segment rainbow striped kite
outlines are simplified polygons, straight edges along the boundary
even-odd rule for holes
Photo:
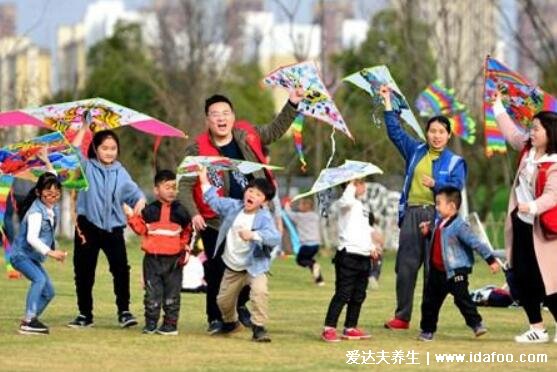
[[[531,83],[524,77],[510,69],[502,63],[488,56],[485,61],[484,70],[485,83],[484,86],[484,122],[486,142],[486,153],[488,157],[496,153],[506,153],[506,148],[503,137],[496,124],[494,115],[492,110],[493,96],[498,89],[503,94],[503,103],[510,117],[514,120],[516,124],[525,128],[529,126],[534,115],[538,112],[544,110],[557,112],[557,102],[555,98]]]
[[[473,144],[475,140],[476,123],[471,117],[468,112],[466,106],[459,102],[456,98],[452,89],[445,88],[442,83],[438,80],[428,86],[418,97],[415,103],[416,107],[419,111],[420,116],[430,117],[436,115],[444,115],[448,117],[451,122],[453,132],[469,144]]]

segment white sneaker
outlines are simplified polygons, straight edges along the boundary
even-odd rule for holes
[[[530,329],[520,335],[515,336],[515,342],[520,343],[545,343],[549,341],[549,337],[546,329],[542,329],[544,330],[536,329],[530,326]]]

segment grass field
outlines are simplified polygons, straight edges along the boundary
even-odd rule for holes
[[[268,325],[272,339],[271,344],[257,344],[250,341],[251,333],[246,330],[229,337],[211,337],[205,334],[204,295],[183,293],[179,336],[142,335],[139,327],[122,330],[117,326],[111,278],[104,257],[99,260],[94,296],[96,327],[84,330],[73,330],[64,325],[77,314],[70,252],[69,263],[47,262],[47,268],[53,279],[57,294],[41,319],[52,328],[50,336],[22,336],[17,334],[17,328],[24,309],[25,294],[28,287],[27,280],[7,281],[3,272],[0,281],[0,370],[50,371],[205,370],[211,371],[376,370],[392,371],[435,370],[467,371],[486,370],[556,370],[557,344],[530,345],[522,346],[514,343],[513,336],[526,328],[525,317],[521,309],[506,309],[484,308],[479,309],[490,332],[480,339],[475,339],[449,297],[442,310],[439,327],[434,342],[422,343],[417,340],[421,296],[416,296],[413,322],[409,331],[392,332],[383,328],[383,322],[391,316],[394,308],[394,254],[387,253],[379,290],[368,291],[359,324],[372,333],[372,339],[367,341],[346,341],[336,344],[325,344],[319,337],[326,309],[331,296],[334,282],[332,266],[328,257],[319,258],[327,281],[325,287],[317,287],[312,283],[309,273],[296,266],[292,258],[275,261],[270,280],[270,321]],[[464,353],[467,358],[480,352],[510,354],[516,362],[448,363],[435,362],[434,353]],[[132,269],[132,310],[141,320],[143,312],[140,279],[141,255],[134,240],[128,248]],[[502,274],[492,276],[483,262],[479,262],[471,278],[472,289],[489,283],[500,284],[503,280]],[[518,363],[521,353],[546,354],[548,361],[544,363]],[[374,359],[366,359],[369,365],[348,364],[347,351],[360,354],[354,361],[361,364],[370,351],[376,353]],[[543,312],[552,339],[556,328],[548,312]],[[385,360],[381,361],[378,356],[383,349]],[[393,359],[397,355],[404,355],[402,359]],[[431,362],[427,366],[427,352]]]

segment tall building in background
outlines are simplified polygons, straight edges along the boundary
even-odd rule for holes
[[[16,7],[15,3],[5,3],[0,5],[0,39],[7,37],[15,36],[16,30]]]
[[[222,41],[231,47],[232,52],[231,56],[232,60],[250,59],[258,60],[256,55],[246,55],[246,51],[245,38],[242,37],[245,26],[245,17],[248,12],[262,12],[264,9],[264,4],[263,0],[227,0],[225,7],[225,40]],[[258,51],[256,47],[254,51]],[[259,41],[255,40],[256,44]]]
[[[434,32],[430,39],[432,49],[436,55],[438,77],[444,81],[446,85],[455,89],[456,95],[468,105],[479,112],[481,105],[481,97],[483,89],[483,61],[487,54],[503,59],[500,32],[500,24],[499,1],[486,1],[464,0],[455,1],[435,0],[393,0],[393,5],[401,12],[415,11],[414,19],[419,19],[432,25]],[[411,5],[416,8],[410,10]]]
[[[6,111],[31,106],[37,106],[41,104],[43,99],[51,95],[51,59],[50,52],[40,48],[25,37],[8,37],[0,39],[0,111]],[[30,137],[37,131],[33,127],[17,127],[12,130],[6,132],[7,136],[3,139],[9,143],[17,139]]]
[[[87,52],[85,36],[85,31],[83,23],[79,23],[74,25],[64,26],[59,27],[57,34],[58,84],[58,89],[68,92],[75,92],[83,88],[85,84],[86,62],[86,56]]]

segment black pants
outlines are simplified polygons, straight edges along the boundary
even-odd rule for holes
[[[512,262],[515,288],[518,296],[518,300],[520,304],[524,309],[527,315],[530,324],[533,324],[542,322],[541,307],[543,301],[557,321],[557,294],[546,296],[545,288],[534,249],[532,225],[526,223],[519,218],[516,210],[511,213],[512,228],[513,230],[512,255]]]
[[[224,274],[225,266],[222,257],[224,243],[217,252],[217,256],[213,258],[216,247],[215,247],[218,235],[218,230],[209,227],[201,231],[201,235],[207,260],[203,263],[205,274],[205,281],[207,282],[206,301],[206,309],[207,319],[209,323],[215,320],[222,321],[222,316],[219,308],[217,304],[217,296],[219,292],[221,282]],[[245,286],[240,293],[237,304],[238,308],[245,305],[249,299],[250,290],[249,286]]]
[[[368,278],[370,270],[370,257],[361,255],[347,253],[345,248],[337,252],[334,259],[336,280],[335,281],[335,292],[329,305],[325,321],[325,326],[336,328],[339,317],[345,304],[347,304],[346,318],[344,325],[345,328],[352,328],[357,326],[361,307],[366,297],[366,291],[368,283]]]
[[[108,261],[110,271],[113,277],[113,286],[118,312],[129,311],[130,293],[130,268],[128,264],[125,242],[123,234],[123,228],[116,228],[111,232],[100,229],[90,222],[83,216],[78,216],[74,240],[74,254],[73,259],[77,302],[80,314],[92,318],[93,304],[92,292],[95,279],[95,273],[99,252],[102,249]]]
[[[431,266],[429,270],[422,306],[422,317],[420,325],[422,331],[434,333],[437,329],[439,314],[442,305],[448,293],[453,295],[455,304],[458,308],[463,316],[467,325],[473,329],[480,324],[482,319],[476,307],[469,294],[468,287],[468,274],[458,274],[447,280],[446,273],[438,270]]]
[[[143,273],[145,288],[144,302],[146,323],[151,322],[157,323],[160,317],[161,307],[164,311],[164,323],[169,324],[176,325],[179,317],[181,293],[182,275],[182,267],[177,263],[181,255],[174,255],[168,256],[145,254],[143,262]]]
[[[317,253],[319,249],[319,245],[302,245],[296,257],[296,261],[299,266],[312,268],[315,263],[315,259],[314,258]]]

